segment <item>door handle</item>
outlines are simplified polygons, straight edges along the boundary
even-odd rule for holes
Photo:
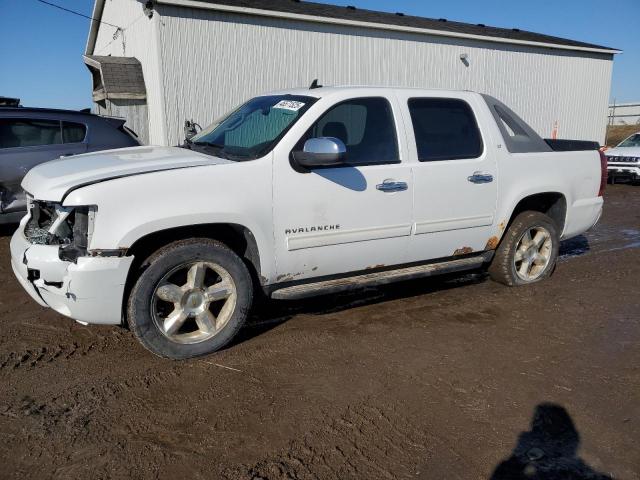
[[[478,184],[489,183],[493,182],[494,178],[493,175],[485,173],[479,171],[475,171],[472,176],[466,177],[469,182]]]
[[[406,182],[401,182],[390,179],[386,179],[380,184],[376,185],[376,189],[383,192],[389,193],[407,190],[408,186]]]

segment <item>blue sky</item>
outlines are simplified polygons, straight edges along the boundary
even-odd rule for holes
[[[620,102],[640,100],[640,0],[538,0],[534,1],[492,0],[467,0],[425,1],[395,0],[391,2],[379,0],[333,0],[323,2],[377,10],[400,11],[409,14],[503,27],[524,29],[621,49],[624,53],[615,57],[611,99]],[[91,107],[91,84],[89,74],[81,59],[87,36],[89,20],[69,14],[32,0],[0,0],[0,95],[20,97],[24,105],[80,109]],[[90,16],[94,0],[50,0]]]

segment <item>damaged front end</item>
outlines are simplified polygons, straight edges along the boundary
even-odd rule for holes
[[[92,231],[97,206],[65,207],[59,204],[48,202],[35,202],[29,199],[28,203],[29,217],[24,229],[24,235],[29,242],[34,245],[54,245],[59,246],[59,260],[75,263],[79,257],[88,255],[89,236]]]
[[[120,255],[103,255],[102,251],[93,252],[89,249],[97,210],[96,206],[64,206],[59,203],[33,200],[28,197],[28,213],[11,240],[12,267],[17,278],[34,300],[82,323],[117,324],[121,323],[124,286],[133,257],[126,257],[124,251],[118,251]]]

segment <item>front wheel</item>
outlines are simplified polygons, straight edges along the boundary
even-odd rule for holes
[[[128,303],[128,319],[131,329],[142,345],[158,356],[175,359],[184,359],[209,354],[222,348],[230,342],[244,324],[252,303],[252,282],[249,272],[240,258],[222,243],[207,239],[195,239],[175,242],[159,250],[145,262],[144,269],[133,288]]]
[[[549,217],[539,212],[531,211],[524,211],[517,216],[507,231],[496,252],[493,260],[489,268],[489,273],[492,279],[500,283],[510,286],[524,285],[534,283],[549,277],[554,270],[558,255],[560,239],[555,222]]]

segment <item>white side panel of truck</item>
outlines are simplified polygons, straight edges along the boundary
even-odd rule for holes
[[[412,217],[413,187],[402,122],[393,94],[362,90],[355,94],[334,95],[329,101],[319,101],[274,151],[274,248],[279,282],[336,274],[403,263],[407,262],[407,250],[412,230]],[[289,160],[291,150],[309,127],[325,113],[341,101],[361,97],[384,98],[392,108],[400,162],[360,166],[345,165],[335,168],[325,168],[303,173],[295,170]],[[385,183],[399,182],[405,185],[398,191],[385,191]]]
[[[407,259],[412,262],[420,260],[462,255],[486,250],[495,221],[497,187],[500,180],[497,165],[496,140],[488,126],[491,119],[483,103],[475,95],[462,92],[441,97],[459,101],[470,107],[482,140],[480,154],[471,158],[452,159],[444,158],[434,161],[420,161],[409,105],[410,100],[430,99],[435,97],[422,97],[414,91],[409,90],[396,93],[404,116],[414,180],[414,231]]]

